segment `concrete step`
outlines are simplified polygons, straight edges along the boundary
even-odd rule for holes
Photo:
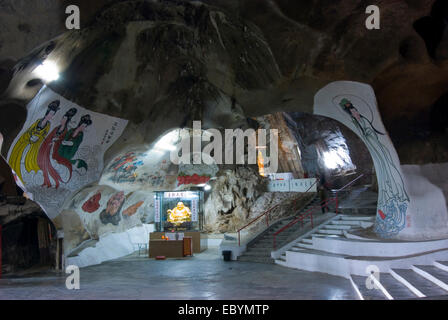
[[[305,239],[301,239],[299,243],[312,244],[313,242],[313,240],[309,238],[303,238]]]
[[[261,253],[269,252],[269,254],[272,250],[272,247],[251,247],[245,252],[263,252]]]
[[[393,277],[393,276],[388,273],[380,273],[379,276],[379,281],[386,291],[396,300],[413,299],[417,298],[417,296],[410,290],[404,285]]]
[[[267,257],[271,256],[270,251],[264,251],[266,252],[258,251],[252,251],[248,250],[250,251],[245,251],[243,255],[241,256],[256,256],[260,257],[269,256]]]
[[[368,281],[368,277],[367,276],[363,276],[351,275],[352,281],[352,285],[354,285],[356,291],[363,297],[360,299],[367,300],[386,300],[388,299],[385,295],[381,290],[374,287],[373,286],[370,290],[366,285],[366,281]]]
[[[343,230],[348,230],[352,229],[352,226],[346,225],[338,225],[328,224],[323,226],[324,229]]]
[[[375,219],[375,217],[363,216],[353,216],[341,215],[341,216],[340,220],[345,221],[366,221],[373,222]]]
[[[329,223],[332,225],[336,225],[353,226],[360,226],[360,221],[344,220],[334,220]]]
[[[302,243],[298,242],[300,243],[295,244],[292,248],[307,249],[313,249],[313,245],[312,244]]]
[[[430,281],[424,278],[411,269],[392,269],[393,272],[406,281],[406,282],[401,282],[406,285],[406,283],[410,284],[413,288],[427,297],[434,297],[444,295],[446,295],[446,291],[437,286]],[[412,290],[413,292],[416,290]],[[407,287],[410,289],[412,288]]]
[[[334,230],[324,229],[320,229],[319,228],[318,233],[322,234],[339,235],[343,235],[343,231],[341,230]]]
[[[243,262],[253,262],[260,263],[273,264],[275,263],[274,259],[266,257],[247,256],[243,255],[238,257],[238,261]]]
[[[423,277],[437,285],[441,288],[445,290],[447,292],[444,294],[448,294],[448,272],[440,269],[435,266],[427,265],[415,265],[414,267],[413,265],[413,270]]]

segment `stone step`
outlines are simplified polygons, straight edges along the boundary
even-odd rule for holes
[[[435,266],[427,265],[415,265],[414,267],[413,265],[413,270],[423,277],[437,285],[441,288],[445,290],[447,292],[444,294],[448,294],[448,272],[440,269]]]
[[[427,297],[435,297],[443,295],[446,295],[446,291],[437,286],[430,281],[424,278],[411,269],[395,269],[391,269],[402,278],[406,280],[409,284],[420,292]]]
[[[414,299],[418,297],[404,285],[393,277],[393,276],[388,273],[380,273],[379,276],[379,281],[381,284],[385,289],[395,300],[408,299]]]
[[[300,242],[303,243],[308,244],[312,244],[313,242],[313,240],[308,238],[303,238],[305,239],[301,239]]]
[[[357,290],[361,295],[363,300],[386,300],[388,299],[385,295],[381,290],[374,287],[373,286],[370,290],[368,286],[367,288],[366,282],[368,278],[367,276],[363,276],[351,275],[352,280],[354,285],[356,286],[355,290]]]

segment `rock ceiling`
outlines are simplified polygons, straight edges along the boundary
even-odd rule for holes
[[[247,117],[279,111],[311,111],[313,95],[326,83],[337,80],[351,80],[369,83],[375,88],[384,122],[404,163],[448,162],[446,97],[448,84],[448,30],[445,26],[448,15],[448,4],[442,0],[361,1],[357,0],[331,1],[243,0],[239,1],[205,0],[206,7],[179,1],[148,2],[142,1],[69,1],[47,0],[37,7],[26,1],[0,1],[2,23],[6,26],[0,30],[0,90],[4,91],[11,77],[11,66],[32,49],[61,34],[54,54],[65,63],[64,80],[53,86],[55,90],[89,108],[125,117],[134,122],[147,121],[155,116],[167,118],[159,106],[167,106],[183,112],[183,119],[166,123],[166,128],[185,123],[210,109],[223,109],[222,115],[209,121],[235,123],[239,118],[232,118],[226,109],[229,104],[243,110]],[[35,93],[38,86],[28,83],[1,104],[8,120],[0,127],[16,127],[8,116],[20,117],[17,107],[26,103]],[[69,4],[79,4],[82,14],[82,31],[64,34],[64,7]],[[376,3],[381,9],[381,30],[368,30],[364,27],[365,7]],[[141,134],[150,141],[157,133],[150,130]],[[140,104],[150,102],[150,107],[127,107]],[[123,72],[131,65],[132,73]],[[126,87],[126,83],[133,84],[132,88]],[[8,133],[4,142],[8,145]],[[186,97],[179,92],[188,92]]]

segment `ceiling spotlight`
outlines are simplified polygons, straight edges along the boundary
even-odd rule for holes
[[[53,62],[46,60],[35,69],[34,71],[38,77],[42,79],[45,82],[51,82],[59,79],[59,70],[56,64]]]

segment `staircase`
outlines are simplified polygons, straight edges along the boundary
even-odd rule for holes
[[[344,214],[365,215],[375,215],[377,207],[378,193],[370,190],[368,186],[357,186],[352,188],[344,190],[341,192],[330,192],[331,197],[338,197],[339,201],[339,212]]]
[[[281,264],[286,261],[286,253],[287,251],[296,252],[302,252],[312,250],[314,249],[313,244],[313,239],[321,237],[342,238],[346,238],[345,235],[348,232],[356,232],[356,231],[371,227],[374,223],[375,217],[368,216],[342,215],[338,215],[314,229],[314,232],[302,238],[299,238],[291,248],[283,253],[280,257],[277,262]]]
[[[320,206],[320,200],[317,196],[306,206],[301,210],[299,215],[294,216],[283,219],[267,228],[263,233],[247,244],[247,250],[236,259],[239,261],[253,262],[266,263],[272,263],[276,262],[271,257],[271,252],[273,249],[273,235],[282,228],[291,222],[306,211],[312,208],[316,208]],[[310,218],[306,218],[304,221],[303,229],[301,223],[297,223],[283,232],[279,234],[276,238],[277,247],[279,247],[298,236],[310,226]],[[319,208],[315,210],[321,210]]]
[[[347,278],[353,286],[360,299],[367,300],[382,300],[426,298],[441,298],[448,299],[448,239],[421,241],[407,241],[376,239],[369,239],[358,237],[352,237],[350,234],[373,225],[375,216],[338,215],[317,227],[308,235],[298,239],[282,253],[274,253],[278,258],[274,263],[290,268],[314,272],[320,272]]]
[[[434,261],[432,265],[412,265],[411,269],[391,268],[389,272],[378,273],[377,277],[351,275],[351,282],[360,299],[365,300],[391,300],[423,298],[435,298],[443,296],[448,297],[448,261]]]

